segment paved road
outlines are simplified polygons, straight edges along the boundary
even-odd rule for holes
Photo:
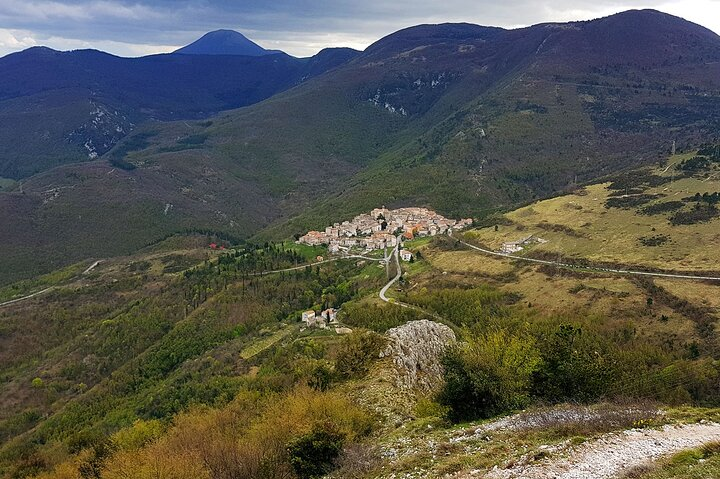
[[[482,248],[460,240],[460,243],[470,248],[485,254],[523,261],[549,265],[565,268],[617,274],[645,276],[698,280],[720,281],[720,277],[705,276],[684,274],[659,273],[619,269],[604,268],[571,264],[512,255],[493,251]]]
[[[314,266],[327,263],[339,261],[345,259],[362,259],[381,262],[386,260],[382,258],[376,258],[359,255],[348,255],[316,262],[312,263],[304,264],[299,266],[275,270],[268,271],[264,271],[253,273],[248,274],[248,276],[261,276],[283,272],[287,272],[299,270],[304,269],[310,266]]]
[[[44,294],[56,288],[53,286],[42,290],[23,297],[0,303],[0,307],[8,306],[37,296]]]
[[[399,260],[399,254],[400,238],[399,236],[395,247],[391,253],[388,259],[388,265],[390,260],[394,259],[396,266],[396,273],[395,277],[390,280],[380,291],[379,295],[380,299],[386,302],[390,302],[390,298],[387,298],[386,294],[390,287],[400,279],[402,272]],[[408,307],[409,306],[399,302],[393,301],[402,306]]]
[[[398,237],[396,246],[392,251],[387,259],[388,263],[394,258],[397,270],[396,275],[380,290],[379,295],[381,300],[387,303],[397,305],[409,309],[415,310],[427,316],[429,316],[437,320],[443,321],[445,319],[435,313],[427,311],[417,306],[399,301],[393,298],[388,298],[386,295],[387,291],[398,281],[402,275],[402,271],[399,256],[400,237]]]
[[[57,286],[52,286],[25,296],[1,303],[0,302],[0,307],[8,306],[22,301],[33,298],[54,290]],[[103,260],[99,260],[91,264],[87,269],[83,271],[81,275],[86,275],[99,265]],[[75,280],[79,277],[76,277],[69,281]]]

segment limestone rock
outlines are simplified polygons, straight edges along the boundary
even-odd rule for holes
[[[448,326],[428,320],[420,320],[410,322],[387,331],[388,345],[381,355],[391,360],[396,371],[395,378],[395,386],[402,389],[426,393],[433,391],[441,384],[443,372],[441,362],[442,356],[448,347],[456,342],[456,337],[453,331]]]

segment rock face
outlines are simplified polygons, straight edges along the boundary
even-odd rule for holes
[[[427,393],[435,390],[441,382],[443,372],[441,362],[441,358],[448,346],[454,344],[456,340],[455,334],[448,326],[428,320],[419,320],[410,322],[387,331],[388,345],[380,356],[390,358],[396,370],[395,386],[401,389]]]

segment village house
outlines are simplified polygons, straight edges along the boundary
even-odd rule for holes
[[[321,245],[327,243],[327,236],[323,233],[316,231],[309,231],[307,234],[299,238],[299,242],[313,246]]]
[[[519,252],[523,250],[523,247],[519,244],[521,243],[516,241],[514,242],[507,242],[503,243],[501,247],[500,252],[506,254],[510,254]]]
[[[413,257],[413,255],[410,251],[406,250],[401,250],[400,253],[400,258],[404,261],[411,261]]]
[[[325,319],[328,323],[333,324],[337,323],[337,311],[333,308],[329,308],[321,312],[321,315],[324,320]]]
[[[542,244],[548,241],[533,235],[527,237],[517,241],[503,243],[500,249],[500,253],[509,254],[516,253],[521,251],[527,246],[531,244],[536,243]]]
[[[307,325],[305,326],[311,327],[315,325],[316,321],[316,315],[315,311],[311,310],[302,313],[302,321]]]

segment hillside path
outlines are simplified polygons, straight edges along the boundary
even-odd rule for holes
[[[610,433],[571,449],[566,457],[550,458],[533,465],[516,465],[506,469],[494,469],[483,477],[490,479],[606,479],[615,478],[634,467],[650,463],[662,457],[688,449],[696,448],[713,441],[720,441],[720,423],[699,423],[679,426],[667,425],[660,429],[633,429],[617,433]],[[459,477],[464,478],[479,477],[471,473]]]

